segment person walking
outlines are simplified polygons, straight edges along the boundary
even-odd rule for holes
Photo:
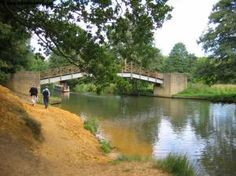
[[[46,109],[48,108],[49,99],[50,95],[50,92],[47,86],[43,89],[43,92],[42,90],[44,104]]]
[[[38,90],[36,86],[34,85],[30,88],[29,92],[31,97],[31,100],[33,104],[32,104],[34,107],[38,99]]]

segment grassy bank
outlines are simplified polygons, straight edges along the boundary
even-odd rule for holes
[[[174,176],[195,176],[196,174],[194,170],[192,165],[189,162],[186,156],[184,156],[169,154],[165,159],[161,160],[157,160],[154,165],[154,167],[157,167],[158,169],[162,169],[170,173]]]
[[[99,126],[97,120],[93,118],[89,119],[87,119],[84,123],[84,128],[89,131],[94,135],[96,135],[98,132]],[[105,139],[98,139],[101,146],[101,148],[103,151],[103,152],[107,154],[111,152],[113,148],[110,142],[111,141],[109,141]]]
[[[189,98],[204,99],[209,100],[213,102],[219,102],[232,103],[236,103],[236,85],[219,85],[209,86],[201,84],[190,84],[187,89],[180,93],[174,96],[175,97],[185,98]]]
[[[122,155],[120,156],[115,160],[112,162],[115,164],[122,162],[151,162],[153,168],[160,169],[169,173],[174,176],[195,176],[196,174],[196,172],[193,167],[189,162],[186,156],[170,154],[165,158],[160,160],[154,160],[149,157],[133,156],[126,156]]]

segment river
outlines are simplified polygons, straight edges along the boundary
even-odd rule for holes
[[[174,99],[151,97],[109,96],[100,96],[88,94],[78,94],[70,93],[69,97],[64,95],[61,108],[88,118],[95,118],[99,120],[102,132],[120,152],[129,155],[151,156],[158,159],[163,158],[170,153],[182,154],[186,155],[200,175],[208,176],[231,176],[236,175],[236,104],[226,104],[212,103],[207,101],[183,99]]]

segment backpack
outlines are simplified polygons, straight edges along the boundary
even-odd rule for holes
[[[48,97],[49,95],[49,94],[48,90],[44,90],[42,94],[43,94],[44,97]]]

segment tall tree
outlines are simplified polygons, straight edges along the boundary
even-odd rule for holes
[[[212,72],[213,76],[212,82],[236,82],[236,0],[221,0],[213,7],[213,11],[209,17],[209,27],[205,34],[200,38],[200,42],[202,43],[204,48],[206,52],[210,53],[211,65],[216,71]]]
[[[152,60],[157,60],[157,58],[160,58],[160,51],[154,47],[154,42],[153,44],[154,39],[153,35],[154,31],[153,30],[157,28],[162,26],[162,23],[166,20],[170,18],[170,14],[167,13],[172,9],[168,6],[164,5],[162,9],[156,8],[156,12],[159,17],[158,18],[160,22],[155,26],[153,24],[153,18],[149,14],[149,12],[145,10],[145,5],[141,5],[140,6],[141,2],[135,4],[133,0],[132,8],[133,7],[135,11],[131,12],[127,11],[126,12],[123,17],[121,17],[113,27],[108,28],[108,34],[109,44],[112,50],[116,56],[119,60],[125,60],[128,62],[134,62],[140,66],[147,68],[152,68],[153,64]]]
[[[29,58],[24,56],[27,56],[29,52],[29,48],[27,40],[28,36],[20,26],[16,27],[17,26],[12,26],[1,21],[1,15],[0,18],[0,82],[5,82],[9,73],[13,73],[18,70],[19,70],[23,67],[27,67],[28,60]]]
[[[164,71],[167,72],[173,72],[186,73],[190,73],[192,68],[193,63],[195,62],[196,58],[193,54],[189,54],[187,50],[185,45],[182,43],[178,43],[176,44],[175,44],[170,53],[168,58],[166,59]]]

